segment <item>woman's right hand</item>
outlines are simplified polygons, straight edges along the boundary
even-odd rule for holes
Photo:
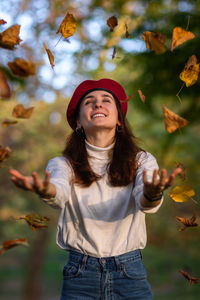
[[[56,189],[54,185],[50,183],[50,172],[46,171],[44,181],[40,180],[38,175],[37,172],[33,172],[31,176],[26,176],[22,175],[18,170],[12,169],[8,172],[12,175],[11,179],[12,181],[16,186],[21,188],[25,190],[31,191],[36,193],[42,197],[52,198],[55,197],[56,193]]]

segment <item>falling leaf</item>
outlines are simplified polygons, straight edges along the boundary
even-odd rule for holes
[[[122,103],[130,101],[133,97],[134,96],[130,96],[125,99],[126,100],[120,101]]]
[[[6,251],[14,247],[21,245],[25,246],[29,246],[29,245],[26,239],[24,238],[18,238],[20,239],[8,240],[4,242],[3,243],[0,250],[0,255],[4,253]]]
[[[2,123],[3,127],[5,127],[16,124],[19,122],[15,120],[13,120],[5,119]]]
[[[172,189],[169,194],[170,197],[176,202],[184,202],[188,201],[191,197],[195,195],[194,189],[189,186],[181,185],[183,186],[177,186]]]
[[[73,35],[76,29],[76,21],[73,15],[74,14],[67,13],[60,26],[57,32],[56,33],[56,34],[61,33],[64,38],[67,38]]]
[[[8,65],[11,70],[12,74],[19,77],[26,77],[30,76],[35,75],[36,69],[36,67],[34,63],[30,61],[26,61],[22,58],[17,58],[13,61],[15,62],[8,62]]]
[[[166,45],[165,47],[164,43],[167,37],[160,33],[156,33],[148,31],[147,31],[142,34],[142,37],[146,44],[146,47],[151,50],[152,50],[157,54],[161,54],[165,52],[166,50]]]
[[[27,119],[31,117],[34,107],[26,108],[24,108],[23,104],[19,104],[15,106],[12,113],[12,116],[18,118],[25,118]]]
[[[33,231],[36,231],[43,228],[47,228],[48,227],[47,224],[49,222],[49,218],[45,217],[42,217],[37,214],[31,215],[32,214],[27,214],[29,215],[22,216],[18,218],[15,219],[18,220],[24,219],[29,225]]]
[[[164,105],[163,106],[164,119],[165,125],[166,130],[170,133],[174,132],[176,129],[184,127],[188,124],[188,121],[185,119],[179,116],[170,110]]]
[[[193,33],[185,30],[180,27],[176,27],[173,29],[172,40],[171,47],[171,51],[175,50],[173,49],[180,45],[189,40],[194,38],[196,36]]]
[[[0,146],[0,165],[1,167],[2,162],[6,161],[9,156],[10,156],[11,150],[8,146],[4,148],[2,148],[1,144]]]
[[[200,280],[199,278],[195,277],[194,277],[190,275],[186,272],[182,270],[179,270],[180,273],[188,280],[191,285],[194,284],[198,283]]]
[[[125,37],[128,38],[130,34],[129,35],[128,26],[125,22],[125,28],[126,32],[125,33]]]
[[[146,99],[145,94],[144,96],[141,90],[138,90],[138,93],[140,98],[143,103],[145,103],[145,97]]]
[[[191,86],[191,85],[195,84],[198,78],[199,72],[199,64],[197,63],[197,59],[195,55],[192,55],[187,62],[185,66],[183,71],[182,71],[180,75],[180,79],[185,82],[187,87]]]
[[[20,25],[16,24],[7,29],[1,33],[0,34],[0,47],[5,48],[11,50],[12,50],[16,47],[14,46],[17,45],[22,41],[19,37],[20,27]]]
[[[184,226],[185,227],[180,228],[179,231],[183,231],[184,230],[188,227],[195,227],[199,225],[194,221],[196,221],[196,217],[195,215],[190,218],[188,218],[176,217],[177,220],[181,222]]]
[[[53,69],[54,66],[54,57],[52,53],[47,47],[45,43],[43,43],[43,45],[47,53],[49,60],[50,63]]]
[[[113,48],[112,59],[116,58],[115,57],[117,52],[116,47]]]
[[[0,19],[0,25],[3,25],[7,23],[7,22],[2,19]]]
[[[182,170],[182,172],[177,175],[183,180],[181,181],[184,181],[186,180],[186,173],[185,168],[183,164],[179,162],[176,162],[175,165],[176,168],[181,168]]]
[[[110,32],[113,32],[114,28],[118,25],[118,21],[116,17],[114,16],[110,17],[107,21],[107,25],[109,26],[110,30]]]
[[[7,77],[4,71],[0,69],[0,99],[6,98],[6,99],[10,98],[11,94],[11,90],[7,80]]]

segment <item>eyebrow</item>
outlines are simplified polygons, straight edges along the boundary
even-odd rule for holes
[[[83,100],[91,98],[94,98],[96,96],[92,95],[87,95],[89,96],[86,95]],[[111,95],[107,94],[103,94],[100,96],[105,97],[110,97],[108,98],[113,99],[113,97]]]

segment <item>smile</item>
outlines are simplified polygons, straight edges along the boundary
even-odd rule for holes
[[[96,113],[98,114],[94,114],[92,117],[93,120],[93,118],[102,117],[106,117],[106,115],[101,113]]]

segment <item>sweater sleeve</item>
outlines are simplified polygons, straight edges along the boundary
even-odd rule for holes
[[[143,185],[144,187],[143,180],[143,171],[146,170],[147,172],[147,180],[152,182],[152,178],[154,169],[159,169],[157,162],[154,156],[148,152],[142,152],[138,154],[139,156],[138,160],[139,164],[139,166],[136,175],[135,185],[133,189],[133,195],[135,199],[136,203],[140,210],[141,210],[145,213],[155,213],[160,207],[163,201],[163,196],[160,203],[156,207],[150,208],[146,208],[141,206],[141,204],[140,199],[143,193]]]
[[[50,172],[50,182],[55,185],[56,189],[56,196],[53,198],[48,199],[42,198],[41,199],[46,203],[51,206],[55,208],[63,208],[66,202],[68,201],[71,187],[70,186],[71,168],[69,164],[65,158],[63,157],[55,157],[49,161],[45,170]]]

